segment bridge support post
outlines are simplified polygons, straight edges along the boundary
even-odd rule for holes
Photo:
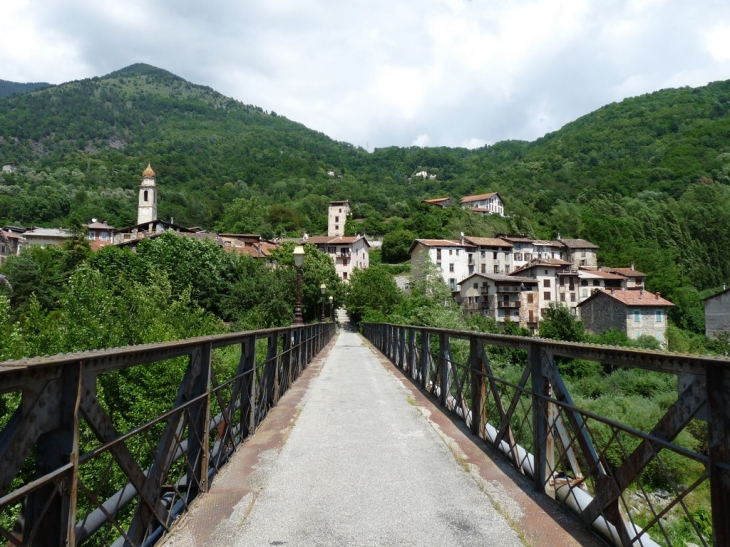
[[[545,488],[545,480],[547,471],[548,427],[548,403],[543,397],[548,396],[550,392],[550,385],[548,379],[544,374],[542,360],[542,347],[537,343],[531,343],[528,353],[528,364],[530,368],[532,380],[532,402],[534,473],[533,480],[535,489],[542,492]]]
[[[278,380],[278,339],[279,341],[278,333],[272,333],[267,340],[267,357],[264,374],[266,402],[268,406],[272,406],[276,404],[278,397],[278,391],[276,387]]]
[[[405,327],[397,327],[397,331],[398,335],[397,340],[398,341],[397,348],[397,361],[396,363],[399,368],[404,369],[405,367]]]
[[[65,546],[68,538],[74,541],[76,504],[78,445],[78,411],[81,394],[81,363],[65,365],[62,369],[58,383],[56,404],[46,411],[57,419],[57,427],[37,437],[36,477],[41,477],[69,463],[74,463],[73,471],[65,476],[59,485],[49,484],[29,494],[25,512],[24,530],[36,530],[33,546]]]
[[[717,547],[730,545],[730,484],[730,412],[730,407],[727,403],[727,397],[730,392],[730,371],[724,366],[720,364],[707,364],[706,369],[706,382],[708,411],[709,455],[710,463],[709,468],[712,516],[713,544]]]
[[[417,373],[415,363],[416,359],[415,344],[415,337],[416,333],[414,328],[408,328],[408,339],[407,362],[407,367],[409,372],[412,379],[417,379]]]
[[[208,492],[209,435],[210,382],[211,372],[212,344],[206,343],[195,349],[190,357],[191,361],[199,359],[200,363],[198,375],[194,380],[190,397],[194,398],[203,395],[208,395],[194,404],[189,409],[188,420],[187,489],[187,500],[192,500],[200,492]],[[191,367],[195,366],[191,363]]]
[[[470,339],[470,361],[469,361],[471,377],[471,428],[472,432],[481,438],[485,438],[485,414],[484,409],[486,401],[486,387],[484,374],[485,368],[481,358],[483,351],[483,343],[473,336]]]
[[[450,393],[450,382],[449,371],[450,365],[449,361],[450,355],[450,339],[446,333],[441,332],[439,335],[440,348],[439,355],[439,373],[441,385],[440,399],[442,406],[447,407],[448,397]]]
[[[241,439],[242,441],[254,433],[256,428],[256,423],[255,419],[256,411],[256,375],[255,371],[256,349],[256,336],[251,336],[245,340],[242,345],[242,358],[241,374],[243,374],[241,392],[241,411],[240,415],[241,425]]]
[[[292,340],[293,336],[291,331],[289,331],[284,333],[283,346],[282,378],[280,378],[279,392],[282,393],[288,390],[291,386],[293,382],[292,369]]]
[[[428,388],[430,367],[429,366],[430,342],[429,338],[430,338],[429,334],[425,329],[421,329],[421,353],[420,358],[421,380],[421,386],[424,390]]]

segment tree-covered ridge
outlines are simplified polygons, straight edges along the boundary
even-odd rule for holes
[[[387,147],[369,153],[254,106],[245,104],[151,66],[138,64],[107,75],[0,99],[0,160],[19,163],[19,173],[0,177],[0,224],[73,225],[97,217],[119,227],[134,224],[141,171],[150,160],[159,177],[159,217],[179,224],[226,231],[298,236],[326,231],[326,206],[330,199],[349,199],[354,213],[347,230],[381,236],[396,231],[423,237],[491,236],[504,231],[525,233],[537,238],[582,237],[599,245],[599,261],[614,266],[635,265],[650,275],[655,288],[670,298],[678,287],[693,286],[703,290],[730,280],[730,211],[730,80],[702,87],[664,90],[605,106],[534,142],[506,141],[476,150],[453,148]],[[497,190],[506,201],[507,218],[484,218],[452,208],[442,211],[420,205],[422,199],[448,195],[454,197]],[[436,179],[415,175],[425,170]]]
[[[4,80],[0,79],[0,97],[3,97],[17,93],[26,93],[38,89],[49,87],[51,84],[43,82],[21,83]]]

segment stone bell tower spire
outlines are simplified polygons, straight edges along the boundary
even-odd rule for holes
[[[157,190],[155,180],[155,174],[149,162],[147,167],[142,174],[142,182],[140,187],[137,224],[141,224],[151,222],[157,220]]]

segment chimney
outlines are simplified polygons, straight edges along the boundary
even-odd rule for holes
[[[460,232],[460,242],[463,246],[464,242],[464,232]]]
[[[642,299],[643,295],[643,290],[644,292],[643,286],[641,289],[640,287],[639,295],[639,299]]]
[[[634,268],[634,264],[632,261],[630,268],[632,271],[636,268]]]
[[[656,295],[656,296],[657,301],[660,297],[660,292],[657,292]]]
[[[611,295],[615,295],[615,288],[613,287],[611,287]]]

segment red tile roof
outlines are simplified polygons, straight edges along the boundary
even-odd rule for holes
[[[87,225],[85,226],[89,229],[114,230],[115,229],[114,227],[107,224],[106,222],[93,221]]]
[[[625,279],[624,276],[599,270],[590,270],[580,269],[580,272],[587,274],[590,276],[594,276],[606,279],[621,280]],[[591,277],[585,277],[589,279]]]
[[[669,307],[675,305],[659,295],[645,290],[620,290],[610,291],[606,290],[604,291],[597,291],[587,299],[577,305],[581,306],[595,298],[600,298],[602,294],[614,299],[628,306],[637,307],[637,306],[648,307]]]
[[[417,242],[429,247],[454,247],[473,248],[474,246],[466,243],[462,243],[457,240],[451,240],[429,239],[415,239],[414,244]]]
[[[370,246],[366,239],[362,236],[313,236],[315,237],[310,237],[303,243],[308,243],[317,245],[328,244],[332,244],[336,245],[340,244],[351,244],[361,239],[364,239],[366,244]]]
[[[497,247],[495,246],[506,247],[513,247],[513,244],[503,239],[497,238],[476,237],[470,236],[465,236],[465,240],[475,245]]]
[[[514,271],[513,273],[523,272],[535,267],[554,267],[567,266],[571,264],[571,263],[559,259],[551,258],[549,259],[536,259],[532,261],[524,266]]]
[[[646,277],[646,274],[634,269],[630,268],[611,268],[607,269],[612,273],[616,273],[625,277]]]
[[[461,203],[468,203],[476,201],[480,201],[488,199],[499,194],[495,192],[490,193],[471,196],[466,196],[461,199]]]
[[[586,240],[582,239],[562,239],[558,240],[567,247],[573,249],[598,249],[598,246]]]
[[[450,197],[441,197],[443,198],[426,199],[422,202],[434,205],[439,205],[442,203],[451,199]]]
[[[468,280],[474,277],[479,277],[490,280],[500,282],[522,283],[537,284],[538,280],[534,278],[500,274],[478,273],[474,273],[462,280],[459,284],[463,284]]]

